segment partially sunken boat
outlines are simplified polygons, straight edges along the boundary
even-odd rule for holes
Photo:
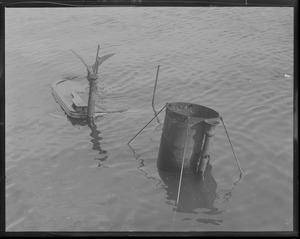
[[[78,85],[71,81],[66,79],[65,79],[54,82],[52,85],[51,90],[51,91],[53,95],[56,100],[66,113],[69,117],[76,119],[87,119],[88,102],[86,101],[86,97],[83,97],[83,92],[79,90]]]
[[[103,62],[115,54],[109,54],[102,57],[98,57],[99,50],[100,46],[98,46],[96,60],[93,66],[89,67],[85,62],[78,54],[71,50],[83,63],[86,67],[88,72],[87,79],[89,83],[89,87],[84,86],[78,82],[69,79],[65,79],[59,80],[53,83],[51,89],[53,96],[69,117],[76,119],[82,119],[93,118],[95,113],[98,115],[115,112],[119,112],[122,110],[106,110],[102,108],[95,108],[96,103],[97,91],[98,68]]]

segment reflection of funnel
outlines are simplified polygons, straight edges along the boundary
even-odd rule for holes
[[[199,208],[205,208],[211,210],[213,215],[213,212],[219,212],[219,210],[213,206],[216,195],[217,184],[213,177],[211,173],[211,166],[209,163],[205,172],[205,180],[202,180],[201,177],[195,177],[194,175],[188,174],[183,176],[180,194],[180,198],[178,204],[177,211],[180,212],[192,213],[196,213],[195,210]],[[166,172],[159,170],[159,174],[163,182],[166,186],[165,189],[167,193],[167,201],[176,201],[178,191],[179,173],[173,172]]]
[[[215,111],[209,108],[200,105],[180,102],[176,102],[167,104],[163,129],[157,163],[158,168],[163,171],[176,171],[180,170],[182,164],[184,152],[185,150],[184,169],[185,172],[195,172],[199,164],[199,160],[203,154],[203,147],[205,144],[205,135],[213,129],[207,130],[209,123],[205,122],[207,120],[212,120],[217,121],[219,114]],[[209,136],[204,149],[209,150],[210,138],[214,136]]]

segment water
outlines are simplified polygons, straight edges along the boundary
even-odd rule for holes
[[[106,7],[102,8],[41,8],[6,9],[6,201],[6,231],[291,231],[293,227],[293,8],[246,8]],[[168,102],[188,102],[203,105],[217,111],[223,118],[244,172],[244,178],[233,186],[240,175],[222,124],[217,127],[211,158],[206,177],[205,185],[197,183],[191,178],[185,177],[182,182],[180,206],[174,214],[178,185],[178,177],[158,172],[156,165],[164,116],[162,112],[131,144],[132,149],[126,144],[154,115],[151,105],[155,77],[158,63],[160,69],[155,101],[157,111]],[[86,68],[68,49],[73,49],[90,64],[94,62],[97,46],[100,42],[101,46],[100,54],[117,53],[100,67],[99,94],[103,103],[121,106],[126,109],[123,113],[108,114],[97,119],[94,126],[68,119],[49,91],[54,81],[68,77],[78,82],[85,82]]]

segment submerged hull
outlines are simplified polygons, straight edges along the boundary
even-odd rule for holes
[[[67,79],[63,79],[57,81],[52,84],[51,89],[52,94],[59,105],[61,106],[68,116],[74,119],[87,119],[87,105],[89,94],[89,85],[81,81],[75,81]],[[103,115],[109,113],[113,113],[122,112],[126,109],[122,106],[122,102],[116,102],[115,98],[111,101],[105,96],[100,96],[100,94],[98,98],[100,102],[96,102],[94,112],[94,116],[98,116]]]
[[[76,90],[75,84],[72,88],[72,84],[68,83],[67,80],[63,79],[65,80],[60,80],[53,83],[51,87],[51,92],[54,97],[58,103],[63,109],[69,117],[76,119],[86,119],[88,114],[84,111],[77,109],[74,106],[72,100],[72,91]]]

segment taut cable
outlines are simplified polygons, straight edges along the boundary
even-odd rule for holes
[[[236,161],[239,168],[240,174],[240,178],[241,178],[243,173],[238,159],[236,155],[233,147],[228,133],[224,122],[222,117],[220,116],[219,115],[220,121],[221,119],[223,125],[228,139],[233,153]]]

